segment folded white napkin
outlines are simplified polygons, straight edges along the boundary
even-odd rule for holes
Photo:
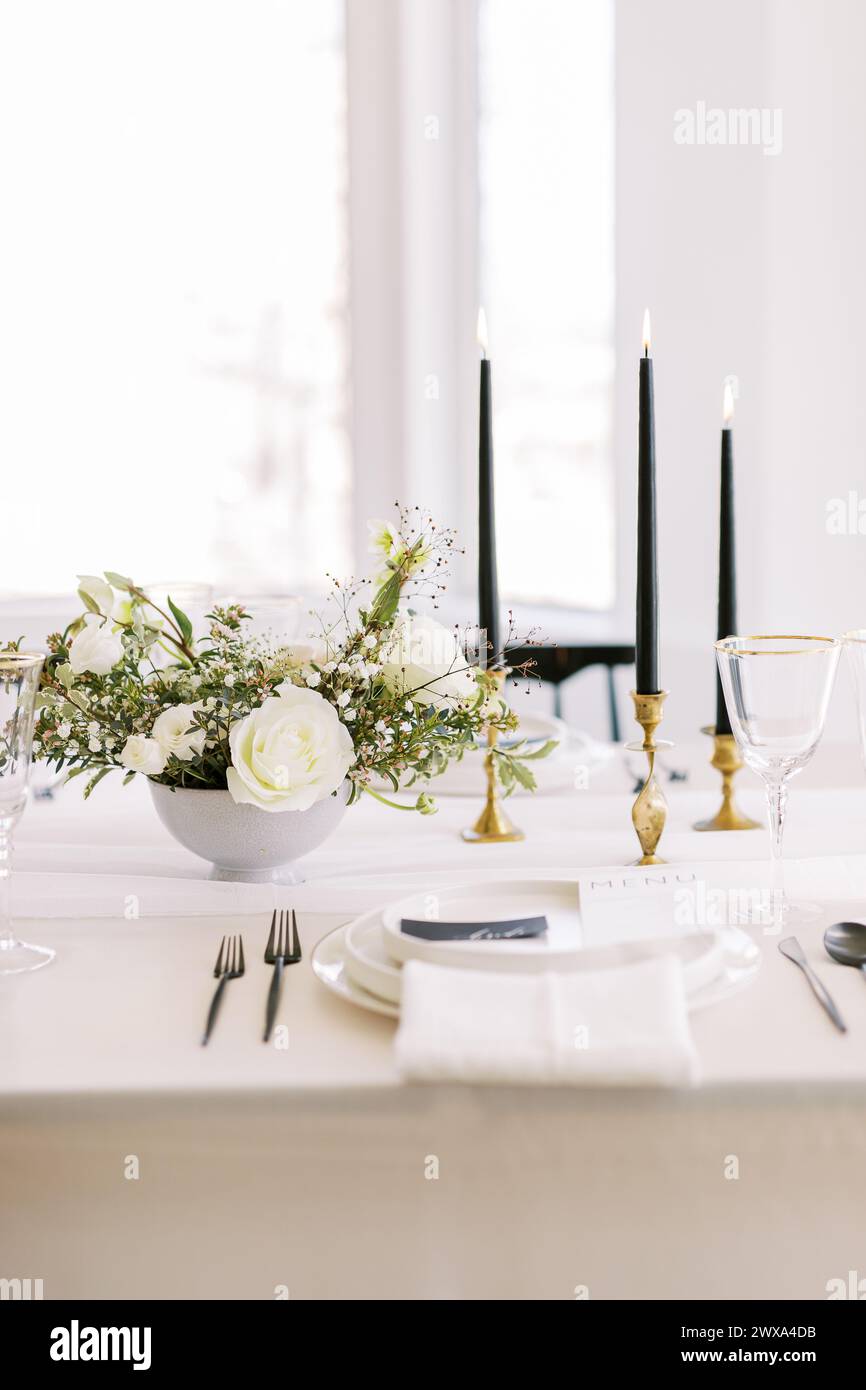
[[[395,1042],[397,1065],[407,1080],[596,1085],[682,1085],[696,1082],[697,1058],[688,1027],[681,961],[672,955],[599,971],[528,975],[447,968],[413,960],[403,967],[401,1021]]]

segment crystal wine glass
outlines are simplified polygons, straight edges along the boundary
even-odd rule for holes
[[[733,732],[745,763],[762,777],[767,791],[772,857],[772,906],[769,918],[774,929],[819,917],[820,909],[812,904],[790,902],[785,895],[782,866],[782,846],[789,780],[809,763],[821,738],[841,647],[839,639],[809,636],[730,636],[715,644],[720,675]],[[769,914],[760,913],[760,920],[766,924]]]
[[[28,944],[16,939],[12,930],[10,907],[12,832],[24,809],[28,795],[35,702],[44,655],[0,651],[0,974],[12,974],[37,969],[51,961],[55,953],[49,948]]]
[[[849,664],[854,679],[861,751],[866,763],[866,629],[856,629],[844,634],[842,639],[847,651]]]

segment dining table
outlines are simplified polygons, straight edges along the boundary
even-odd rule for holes
[[[818,899],[822,916],[795,932],[849,1026],[840,1034],[767,928],[750,927],[762,964],[748,987],[689,1015],[701,1073],[690,1087],[406,1083],[394,1062],[395,1020],[354,1006],[325,989],[310,967],[315,943],[344,922],[418,887],[545,876],[618,881],[634,875],[697,875],[709,884],[769,874],[767,832],[697,833],[692,825],[716,810],[720,791],[704,744],[666,754],[668,815],[659,869],[635,869],[633,763],[619,748],[577,786],[514,796],[508,810],[526,834],[522,843],[470,845],[460,835],[481,805],[464,796],[443,796],[433,817],[392,810],[367,797],[348,809],[336,833],[299,865],[304,881],[274,889],[210,883],[207,865],[172,840],[155,813],[145,783],[109,778],[83,803],[79,784],[39,783],[17,831],[13,898],[20,935],[57,951],[48,968],[0,980],[0,1277],[41,1280],[44,1298],[349,1300],[824,1299],[837,1280],[866,1279],[866,984],[860,972],[830,961],[821,943],[827,924],[866,915],[866,782],[853,746],[826,743],[792,789],[786,833],[787,890]],[[275,1038],[263,1044],[269,895],[296,912],[304,959],[286,972]],[[230,931],[243,936],[247,971],[229,987],[209,1046],[200,1046],[220,939]],[[744,771],[737,782],[742,809],[762,820],[764,795],[757,778]]]

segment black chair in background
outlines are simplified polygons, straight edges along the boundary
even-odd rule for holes
[[[564,682],[584,670],[599,665],[606,668],[611,742],[619,743],[621,736],[617,706],[614,673],[616,667],[633,665],[635,661],[635,648],[633,644],[600,644],[587,643],[578,645],[544,646],[524,645],[507,648],[508,663],[513,667],[518,667],[527,662],[531,664],[532,675],[553,686],[554,710],[557,717],[561,717],[562,703],[562,686]]]

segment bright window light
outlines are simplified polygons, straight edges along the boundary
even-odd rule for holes
[[[481,0],[479,42],[482,299],[488,315],[494,386],[500,586],[504,599],[550,602],[591,610],[607,610],[614,602],[614,480],[612,450],[614,363],[614,0]]]

